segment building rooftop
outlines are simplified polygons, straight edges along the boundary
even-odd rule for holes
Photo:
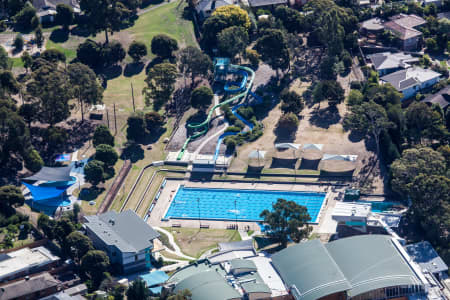
[[[28,279],[25,279],[0,286],[0,300],[19,299],[25,299],[25,296],[44,290],[54,287],[58,287],[59,283],[60,282],[48,273],[46,272],[36,276],[32,277]]]
[[[31,249],[29,248],[24,248],[13,252],[0,254],[0,280],[9,277],[27,270],[31,268],[36,268],[44,266],[53,262],[59,260],[59,257],[53,255],[44,247],[39,247]]]
[[[205,272],[197,273],[179,282],[175,287],[174,292],[183,291],[181,290],[188,289],[192,294],[192,300],[209,300],[213,299],[218,300],[241,299],[241,294],[230,285],[227,282],[224,277],[215,271],[207,271]]]
[[[402,91],[412,86],[417,85],[441,76],[441,74],[431,70],[432,69],[425,69],[418,67],[413,67],[407,69],[398,71],[384,76],[380,78],[383,81],[389,83],[395,87],[398,91]]]
[[[384,27],[390,30],[399,38],[403,40],[409,39],[415,37],[422,35],[423,34],[419,31],[414,28],[422,25],[427,23],[423,18],[413,14],[408,15],[404,14],[399,14],[391,17],[389,22],[384,23]]]
[[[220,251],[235,250],[249,250],[253,251],[254,250],[253,241],[252,239],[248,239],[246,240],[239,241],[233,242],[228,242],[218,243],[218,247]]]
[[[419,62],[419,58],[413,57],[411,55],[403,53],[396,53],[384,52],[382,53],[378,53],[367,56],[371,61],[376,70],[390,69],[401,68],[407,68],[411,66],[411,63]]]
[[[198,13],[203,12],[212,12],[216,9],[223,6],[236,4],[233,0],[203,0],[199,1],[195,8]]]
[[[286,0],[248,0],[250,7],[257,7],[274,5],[287,4],[288,1]]]
[[[249,269],[253,271],[256,271],[257,269],[255,264],[253,261],[245,259],[234,259],[229,262],[230,264],[231,270],[244,269]]]
[[[372,18],[361,23],[361,27],[369,31],[379,31],[384,29],[383,23],[381,19],[377,18]]]
[[[401,246],[389,236],[381,235],[361,235],[333,241],[324,245],[318,240],[303,242],[287,248],[272,256],[273,263],[287,286],[291,288],[292,293],[297,299],[314,300],[332,294],[345,291],[352,297],[375,289],[399,285],[422,285],[421,280],[403,255]]]
[[[334,207],[332,215],[335,216],[349,216],[366,217],[366,219],[371,212],[371,205],[370,203],[366,203],[344,202],[337,202],[335,207]]]
[[[441,12],[443,13],[438,13],[437,16],[438,19],[442,19],[447,18],[445,19],[450,19],[450,12]]]
[[[132,210],[129,210],[119,213],[112,211],[96,216],[85,216],[86,221],[85,225],[91,230],[108,245],[115,245],[121,252],[138,252],[151,246],[153,240],[159,237],[159,233],[144,221]]]
[[[427,241],[423,241],[418,243],[412,244],[405,246],[406,250],[410,256],[415,262],[419,264],[422,269],[425,269],[431,273],[446,272],[448,271],[448,267],[442,259],[437,253],[431,244]]]
[[[75,9],[73,10],[79,11],[80,6],[79,5],[79,1],[75,0],[33,0],[32,3],[33,5],[38,11],[44,9],[44,10],[48,8],[56,9],[57,4],[65,4],[70,6]]]
[[[429,96],[422,100],[422,102],[428,103],[435,104],[439,105],[442,109],[446,109],[450,104],[450,86],[449,86],[445,88],[436,93]]]

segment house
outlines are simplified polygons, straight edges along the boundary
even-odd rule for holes
[[[404,14],[399,14],[390,18],[390,21],[384,23],[384,27],[392,33],[400,42],[400,47],[405,50],[410,51],[415,50],[418,48],[422,33],[417,29],[427,23],[424,19],[416,15],[412,14],[408,15]]]
[[[262,8],[272,9],[277,6],[282,5],[287,5],[289,1],[285,0],[248,0],[249,4],[250,7],[253,8],[257,9]]]
[[[411,67],[412,64],[419,62],[419,58],[411,56],[410,54],[401,53],[397,53],[383,52],[384,53],[379,53],[368,55],[367,58],[371,61],[372,65],[378,73],[381,76],[397,71],[401,69],[405,69]]]
[[[78,0],[33,0],[32,3],[34,7],[35,7],[37,11],[37,15],[41,23],[52,23],[56,14],[56,8],[58,4],[64,4],[68,5],[73,8],[74,12],[78,14],[80,13],[80,8]]]
[[[439,13],[437,14],[437,18],[438,20],[445,19],[450,19],[450,12],[441,12],[443,13]]]
[[[216,9],[223,6],[231,5],[235,5],[238,3],[234,0],[201,0],[195,5],[195,9],[200,20],[203,20],[209,17],[215,10]]]
[[[28,277],[21,280],[6,284],[0,286],[0,300],[15,300],[24,299],[29,300],[40,299],[47,296],[54,294],[59,290],[60,282],[47,272],[46,272],[30,278]]]
[[[409,98],[413,96],[420,91],[424,89],[432,86],[438,82],[441,78],[441,74],[436,72],[429,69],[425,69],[418,67],[414,67],[402,70],[384,76],[380,78],[382,82],[386,83],[390,83],[395,89],[403,94],[403,100]]]
[[[383,32],[385,28],[384,28],[382,20],[379,18],[372,18],[360,23],[360,27],[361,33],[362,33],[366,35],[371,34],[379,34]]]
[[[59,262],[59,257],[53,255],[43,246],[35,248],[23,248],[12,252],[0,254],[0,282],[2,282],[18,278],[35,273],[48,270]]]
[[[119,213],[112,211],[99,215],[93,216],[85,216],[85,224],[87,236],[90,237],[95,248],[103,250],[107,253],[112,264],[118,264],[124,273],[128,273],[140,270],[151,268],[152,249],[154,248],[154,240],[159,237],[159,233],[146,223],[132,210],[129,210]]]
[[[272,255],[272,263],[280,275],[291,294],[297,300],[336,299],[403,299],[415,296],[419,299],[425,299],[429,283],[417,265],[412,263],[406,252],[398,241],[386,235],[361,235],[337,240],[324,244],[318,239],[311,240],[291,246]]]
[[[420,102],[423,102],[429,104],[436,104],[440,106],[444,111],[446,111],[450,104],[450,86],[447,86],[447,87],[443,89],[438,92],[427,97]]]
[[[56,294],[51,295],[44,298],[39,299],[41,300],[84,300],[85,298],[79,295],[72,296],[68,294],[63,291]]]
[[[437,278],[442,280],[448,278],[448,267],[442,259],[437,253],[431,244],[427,241],[423,241],[405,246],[406,250],[410,256],[421,268],[426,270]]]

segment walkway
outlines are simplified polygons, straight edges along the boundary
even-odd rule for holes
[[[192,157],[197,157],[197,156],[205,145],[210,143],[213,139],[217,144],[217,140],[220,135],[226,130],[228,126],[228,122],[225,122],[225,127],[220,130],[208,138],[203,141],[197,148],[194,152]],[[220,107],[215,108],[215,113],[216,117],[220,120],[225,118],[223,114],[221,114]],[[216,94],[214,94],[214,105],[217,105],[219,102],[219,96]]]
[[[196,258],[189,256],[184,254],[176,243],[172,234],[166,230],[160,227],[157,227],[153,226],[153,228],[167,235],[169,242],[175,250],[167,249],[169,248],[165,249],[165,250],[170,253],[189,260],[196,260]],[[176,260],[170,259],[173,261],[178,261]]]
[[[144,14],[159,7],[163,6],[172,2],[176,1],[178,0],[168,0],[170,1],[165,1],[157,5],[149,7],[150,8],[146,8],[138,11],[137,14],[139,16]]]

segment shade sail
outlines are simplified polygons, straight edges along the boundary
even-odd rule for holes
[[[344,155],[328,154],[324,154],[322,161],[323,160],[329,160],[344,161],[348,161],[355,162],[357,158],[357,155]]]
[[[72,167],[69,166],[65,167],[42,167],[42,169],[37,173],[29,177],[23,179],[25,180],[42,181],[71,181],[70,172],[71,168]]]
[[[279,144],[275,144],[275,148],[278,149],[293,149],[297,150],[299,149],[301,145],[300,144],[288,143],[277,143]]]
[[[321,151],[323,147],[323,144],[305,144],[302,149],[305,150],[316,150]]]
[[[250,159],[264,159],[265,157],[266,151],[253,150],[252,153],[251,151],[248,157]]]
[[[68,186],[48,187],[35,186],[30,184],[24,183],[23,181],[23,184],[27,187],[30,192],[32,196],[34,201],[46,200],[52,198],[60,197],[62,193],[64,193]]]

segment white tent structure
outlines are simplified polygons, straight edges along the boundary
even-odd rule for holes
[[[355,162],[357,158],[357,155],[346,155],[328,154],[324,154],[323,158],[321,159],[324,161],[331,160],[342,161],[346,161]]]
[[[254,150],[250,152],[248,156],[249,161],[249,165],[261,167],[262,166],[264,166],[265,162],[265,157],[266,151],[256,150]]]
[[[286,143],[277,143],[279,144],[275,144],[275,148],[278,150],[286,149],[290,149],[299,150],[301,145],[302,144]]]
[[[305,144],[302,148],[302,150],[311,150],[322,151],[323,145],[324,144]]]

